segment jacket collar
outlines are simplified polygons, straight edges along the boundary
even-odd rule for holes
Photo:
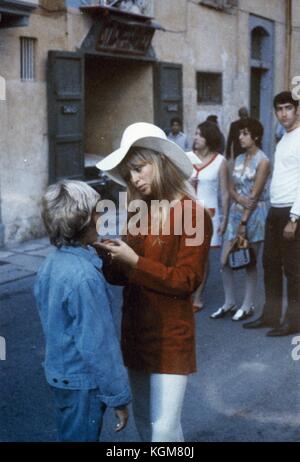
[[[102,261],[99,257],[95,249],[91,246],[85,246],[87,247],[79,246],[62,246],[59,250],[60,252],[72,254],[86,259],[87,260],[91,263],[99,270],[102,268]]]

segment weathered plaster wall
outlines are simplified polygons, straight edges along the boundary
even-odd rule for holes
[[[167,32],[157,32],[154,41],[156,51],[160,60],[170,62],[183,64],[184,106],[184,122],[187,133],[191,137],[197,124],[212,113],[218,114],[222,130],[226,134],[232,120],[237,119],[237,111],[240,106],[249,105],[249,93],[250,89],[249,74],[249,31],[248,27],[250,14],[262,16],[275,22],[275,74],[274,91],[280,91],[284,86],[285,44],[285,2],[281,0],[241,0],[239,9],[231,14],[227,14],[186,0],[155,0],[155,17],[167,30]],[[223,105],[198,105],[196,89],[196,71],[223,72]]]
[[[292,57],[291,76],[300,76],[300,1],[294,0],[293,5],[292,19],[293,18],[292,24],[293,28],[292,39]]]
[[[66,45],[65,26],[66,22],[65,15],[60,13],[53,15],[36,13],[30,17],[30,27],[7,29],[0,29],[0,73],[6,80],[6,101],[1,105],[5,108],[1,112],[1,129],[5,127],[1,142],[1,169],[0,173],[2,213],[2,219],[5,226],[5,241],[19,241],[42,235],[44,231],[41,223],[39,206],[41,197],[47,185],[48,179],[48,158],[46,74],[47,53],[49,49],[64,49]],[[38,39],[36,50],[37,57],[36,82],[22,82],[20,78],[20,37],[29,37]]]

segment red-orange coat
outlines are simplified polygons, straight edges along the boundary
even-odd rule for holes
[[[121,341],[125,365],[130,368],[152,373],[188,374],[196,371],[195,339],[195,330],[191,296],[203,279],[212,233],[212,226],[210,217],[205,210],[204,217],[204,240],[202,244],[197,246],[187,246],[185,240],[192,237],[185,234],[180,235],[156,236],[135,236],[129,235],[124,239],[135,251],[140,257],[136,267],[127,276],[126,281],[119,279],[120,266],[111,265],[110,270],[105,272],[110,283],[125,283]],[[188,202],[193,218],[193,227],[196,222],[196,206],[201,207],[193,201]],[[171,213],[171,230],[174,223],[174,213]]]

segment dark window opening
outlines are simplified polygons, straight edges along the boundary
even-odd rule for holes
[[[209,73],[197,72],[197,99],[198,103],[215,104],[222,104],[223,97],[222,96],[222,73]]]
[[[268,38],[268,34],[267,33],[263,28],[259,27],[256,27],[252,32],[252,59],[259,60],[265,59],[264,58],[264,56],[266,52],[266,43]]]

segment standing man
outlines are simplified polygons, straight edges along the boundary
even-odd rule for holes
[[[243,327],[250,328],[273,327],[266,335],[274,337],[292,334],[300,332],[300,225],[299,221],[300,215],[300,136],[299,101],[294,100],[291,92],[282,92],[275,97],[274,102],[275,111],[278,121],[282,124],[286,131],[276,148],[274,170],[271,186],[271,207],[268,214],[266,225],[265,245],[263,258],[265,291],[266,299],[264,308],[261,317],[252,322],[245,323]],[[287,291],[288,305],[284,320],[280,325],[282,307],[283,285],[283,275],[287,277]]]
[[[231,123],[227,142],[226,155],[227,160],[233,161],[237,156],[246,151],[242,147],[240,143],[239,138],[241,127],[241,121],[249,117],[248,109],[245,107],[241,107],[238,112],[239,119]]]
[[[180,118],[178,117],[173,117],[171,120],[171,130],[167,137],[168,137],[168,139],[174,142],[178,145],[185,151],[189,151],[190,149],[187,137],[182,131],[182,122]]]

